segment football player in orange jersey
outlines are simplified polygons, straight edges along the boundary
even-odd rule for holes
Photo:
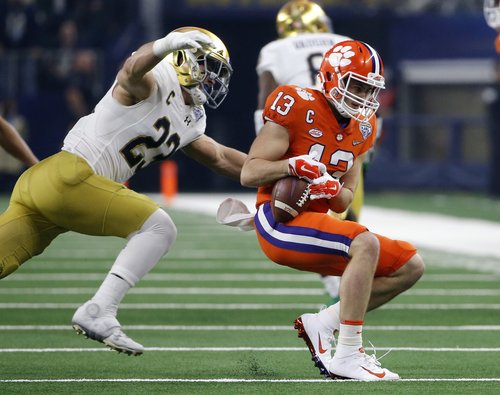
[[[16,129],[8,122],[4,118],[0,116],[0,146],[3,148],[10,154],[27,165],[28,167],[38,163],[38,159]]]
[[[385,87],[382,61],[378,53],[368,44],[358,41],[344,41],[333,46],[324,56],[320,69],[321,90],[288,85],[280,86],[268,97],[264,110],[264,125],[254,141],[242,170],[241,181],[244,186],[259,187],[257,195],[257,212],[254,219],[257,236],[262,249],[269,258],[279,264],[324,275],[341,275],[340,301],[316,314],[303,314],[295,320],[295,327],[307,344],[315,362],[321,373],[328,376],[364,380],[397,380],[399,375],[381,367],[374,355],[368,355],[364,352],[361,334],[366,311],[377,308],[412,286],[423,274],[425,263],[411,244],[372,233],[363,225],[349,221],[342,221],[326,214],[329,209],[338,212],[344,211],[352,201],[359,180],[360,170],[367,152],[374,144],[376,133],[375,114],[379,106],[377,99],[379,91]],[[274,220],[270,205],[272,187],[277,180],[293,174],[310,182],[310,204],[307,209],[289,222],[279,224]],[[331,343],[336,330],[338,334],[336,351],[333,357]]]
[[[317,88],[317,75],[324,53],[334,45],[342,41],[350,40],[352,38],[335,33],[330,19],[320,5],[311,0],[291,0],[284,4],[277,13],[276,22],[277,39],[266,44],[260,51],[256,69],[258,76],[258,100],[257,109],[254,114],[254,122],[257,135],[263,125],[262,114],[267,96],[279,85],[297,85],[302,87]],[[360,181],[351,205],[344,213],[329,213],[343,219],[358,221],[363,204],[364,198],[363,171],[360,176]],[[326,292],[330,298],[328,304],[337,303],[340,283],[340,276],[320,276]]]

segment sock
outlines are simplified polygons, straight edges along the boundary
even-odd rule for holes
[[[349,321],[345,320],[340,325],[340,329],[335,356],[340,357],[346,356],[355,353],[359,352],[362,347],[362,331],[363,321]]]
[[[129,283],[120,277],[110,273],[106,277],[98,290],[92,299],[95,302],[105,310],[105,314],[116,316],[117,308],[122,299],[131,287]]]
[[[336,304],[329,306],[318,313],[318,319],[323,326],[333,333],[335,330],[339,330],[340,326],[340,302],[337,302]]]
[[[132,287],[151,270],[168,250],[175,240],[177,233],[175,226],[166,212],[160,209],[158,209],[147,219],[139,230],[130,235],[127,244],[117,257],[109,273],[92,299],[102,307],[109,314],[116,315],[117,307],[127,292]]]

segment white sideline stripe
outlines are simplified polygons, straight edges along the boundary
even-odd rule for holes
[[[150,273],[141,281],[145,282],[152,281],[212,281],[249,282],[253,281],[272,282],[311,282],[318,283],[318,279],[319,275],[313,274],[226,274],[201,273]],[[107,273],[16,273],[2,281],[48,281],[52,282],[61,281],[102,281]],[[500,279],[500,275],[494,274],[459,274],[455,275],[437,274],[432,275],[425,275],[418,283],[431,282],[450,282],[454,281],[461,282],[498,282]]]
[[[127,309],[134,310],[142,309],[159,310],[181,309],[190,310],[202,309],[223,310],[290,310],[305,309],[318,310],[318,303],[276,303],[272,304],[266,303],[261,304],[243,303],[138,303],[125,303],[120,305],[121,310]],[[473,310],[477,309],[496,310],[500,310],[500,304],[486,304],[474,303],[462,304],[400,304],[392,303],[379,307],[379,309],[390,310],[448,310],[452,309],[459,310]],[[0,309],[75,309],[79,307],[80,303],[0,303]]]
[[[274,326],[256,325],[252,326],[236,325],[163,325],[124,325],[122,329],[127,330],[156,331],[294,331],[293,326],[278,325]],[[378,325],[376,326],[364,325],[364,331],[500,331],[500,325],[486,325],[482,326],[476,325],[448,326],[388,326]],[[0,331],[28,331],[32,330],[43,331],[65,331],[71,329],[69,325],[0,325]]]
[[[339,380],[317,379],[248,379],[226,378],[200,379],[166,378],[151,378],[147,379],[139,378],[115,379],[85,379],[77,378],[75,379],[0,379],[0,383],[90,383],[94,382],[143,383],[159,382],[164,383],[175,383],[179,382],[184,383],[323,383],[326,385],[348,385],[348,383],[356,383],[360,381],[356,380]],[[500,378],[457,378],[453,379],[447,378],[423,378],[413,379],[399,379],[398,382],[500,382]]]
[[[129,294],[150,295],[158,294],[159,295],[305,295],[316,296],[325,294],[324,289],[304,288],[206,288],[190,287],[186,288],[166,287],[139,287],[130,289]],[[409,289],[403,295],[428,296],[500,296],[500,289]],[[0,289],[0,294],[11,295],[76,295],[91,294],[95,293],[95,288],[4,288]]]
[[[253,351],[274,351],[278,352],[287,351],[303,351],[307,348],[301,347],[145,347],[145,351],[178,352],[230,352]],[[439,348],[411,347],[376,347],[375,351],[400,351],[423,352],[500,352],[500,348],[461,348],[457,347]],[[116,352],[103,347],[101,348],[0,348],[0,353],[32,353],[55,352]]]

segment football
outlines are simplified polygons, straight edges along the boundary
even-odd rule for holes
[[[273,188],[272,193],[271,206],[274,219],[278,222],[286,222],[296,217],[300,213],[306,209],[310,202],[309,197],[309,183],[296,177],[291,176],[280,179],[276,182]]]

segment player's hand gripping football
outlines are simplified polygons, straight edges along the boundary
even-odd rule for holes
[[[199,31],[177,32],[173,31],[163,38],[156,40],[153,45],[153,53],[159,57],[163,57],[172,52],[179,50],[193,48],[198,49],[204,46],[214,47],[212,40],[205,34]]]
[[[339,180],[333,177],[327,173],[326,173],[321,177],[314,179],[309,187],[309,196],[310,200],[323,199],[331,199],[338,195],[341,191],[342,185]]]
[[[322,176],[326,171],[326,166],[322,163],[314,159],[312,155],[308,154],[295,157],[288,159],[288,171],[289,175],[295,176],[310,182]]]

